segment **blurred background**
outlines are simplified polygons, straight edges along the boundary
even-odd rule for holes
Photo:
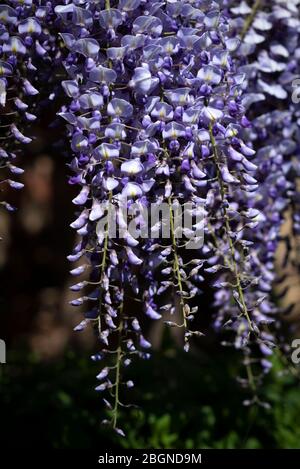
[[[1,445],[7,447],[38,448],[179,448],[300,448],[300,393],[299,381],[275,357],[272,370],[266,379],[262,395],[271,405],[270,409],[244,407],[242,403],[246,395],[235,379],[240,370],[240,357],[238,353],[220,347],[212,334],[194,346],[190,354],[182,353],[175,339],[155,325],[146,332],[154,341],[153,359],[135,365],[129,370],[130,377],[136,384],[130,400],[140,407],[127,410],[121,416],[122,425],[127,435],[122,440],[102,427],[100,423],[105,416],[101,398],[94,390],[99,364],[90,361],[90,355],[98,350],[93,332],[74,333],[73,328],[81,319],[81,308],[72,308],[68,303],[73,297],[68,287],[71,282],[69,274],[70,265],[66,259],[76,240],[69,225],[73,219],[72,201],[76,190],[65,182],[69,173],[64,155],[53,146],[57,130],[49,128],[47,118],[37,130],[35,142],[26,148],[20,165],[26,170],[22,178],[25,185],[24,190],[4,193],[3,197],[19,209],[12,215],[1,210],[0,234],[3,239],[0,244],[0,337],[7,343],[7,364],[0,364]],[[283,297],[283,302],[294,305],[285,321],[298,325],[300,292],[298,270],[290,264],[285,266],[291,288]],[[212,314],[210,289],[208,285],[202,300],[204,320]],[[284,245],[278,254],[278,268],[282,269]],[[284,229],[289,233],[288,217]],[[287,285],[280,285],[282,291]]]

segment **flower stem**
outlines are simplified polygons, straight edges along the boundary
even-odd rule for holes
[[[243,41],[253,22],[260,6],[262,0],[256,0],[254,4],[251,12],[247,18],[244,24],[244,26],[240,36],[241,41]]]
[[[230,225],[227,210],[224,203],[225,201],[225,188],[223,180],[221,174],[218,154],[216,142],[213,133],[212,125],[210,124],[209,128],[209,132],[212,145],[213,149],[214,160],[216,165],[217,171],[217,177],[220,188],[223,205],[223,212],[224,216],[226,237],[228,241],[230,249],[232,261],[233,272],[235,276],[236,280],[238,296],[243,309],[243,313],[249,325],[250,330],[253,331],[253,327],[252,322],[249,315],[242,288],[240,275],[235,257],[234,245],[230,235]]]
[[[122,345],[123,317],[122,319],[123,309],[123,302],[120,306],[120,321],[118,329],[119,336],[117,352],[116,353],[116,362],[115,383],[115,387],[114,402],[112,424],[113,428],[116,428],[118,415],[119,397],[120,380],[121,370],[122,347]]]
[[[169,210],[170,216],[170,222],[171,238],[173,250],[174,258],[174,269],[176,276],[180,293],[180,306],[182,311],[183,321],[183,325],[186,329],[187,325],[187,321],[185,311],[185,305],[183,297],[183,293],[182,280],[180,270],[179,260],[177,250],[177,246],[174,227],[174,222],[172,206],[171,197],[168,197]]]
[[[250,386],[251,389],[255,397],[256,393],[256,386],[255,382],[251,365],[248,362],[246,365],[246,368],[248,379]]]
[[[103,252],[102,261],[100,267],[100,279],[99,284],[100,282],[99,308],[98,323],[98,327],[99,335],[101,332],[101,320],[102,298],[102,290],[101,285],[103,278],[103,276],[105,271],[107,255],[108,250],[109,232],[109,226],[110,210],[110,206],[112,199],[112,193],[110,190],[109,195],[109,203],[108,208],[107,221],[105,229],[105,235],[103,248]]]

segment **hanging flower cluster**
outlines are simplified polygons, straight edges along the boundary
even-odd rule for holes
[[[252,389],[253,397],[248,403],[259,402],[255,389],[271,365],[267,358],[272,353],[280,323],[271,296],[275,276],[274,258],[286,209],[292,205],[295,232],[299,233],[299,198],[296,187],[299,170],[299,139],[297,106],[291,101],[292,83],[299,73],[299,1],[252,2],[197,0],[151,2],[146,0],[74,1],[63,2],[9,2],[13,6],[0,6],[1,27],[0,96],[4,117],[10,119],[1,152],[1,160],[13,173],[21,171],[12,165],[16,140],[26,144],[31,140],[22,133],[24,125],[36,117],[27,111],[29,104],[35,109],[33,97],[43,90],[41,75],[63,69],[64,104],[58,114],[65,122],[70,144],[70,183],[80,187],[74,201],[76,216],[72,226],[81,238],[68,260],[76,263],[70,274],[84,277],[70,288],[82,296],[72,301],[73,306],[86,305],[85,319],[74,329],[81,331],[91,324],[97,333],[101,350],[91,358],[103,362],[96,390],[103,393],[113,429],[124,435],[117,423],[122,387],[131,388],[135,383],[123,380],[123,371],[135,357],[148,358],[151,345],[142,333],[145,319],[165,321],[167,327],[180,328],[185,351],[189,350],[191,338],[203,335],[194,325],[196,313],[201,315],[201,285],[209,279],[214,289],[216,314],[212,325],[217,332],[226,333],[228,342],[244,352],[247,378],[240,381]],[[183,213],[190,218],[189,227],[177,224]],[[160,211],[164,214],[153,223],[149,214]],[[259,365],[263,373],[253,372],[253,365]],[[9,180],[10,185],[18,188],[21,184]],[[134,230],[128,224],[128,217],[134,224]]]
[[[1,136],[1,167],[6,169],[6,177],[0,183],[7,183],[12,187],[16,189],[21,189],[23,184],[9,178],[23,172],[21,168],[16,167],[13,163],[16,156],[16,142],[27,143],[31,143],[31,138],[24,135],[22,129],[24,122],[36,120],[36,116],[32,113],[28,111],[29,106],[26,101],[39,93],[30,81],[35,68],[32,63],[31,58],[31,49],[36,47],[34,43],[38,40],[41,30],[39,22],[33,18],[28,18],[26,6],[19,6],[18,10],[6,5],[0,5],[0,12],[1,29],[0,44],[1,50],[0,73]],[[1,202],[8,210],[14,210],[9,204]]]
[[[53,99],[54,95],[53,89],[46,85],[49,81],[53,85],[53,77],[51,69],[52,64],[59,60],[60,52],[56,47],[56,36],[51,35],[48,28],[53,20],[53,8],[50,2],[17,1],[13,0],[4,5],[0,5],[0,115],[1,119],[0,156],[0,165],[5,175],[0,184],[8,183],[13,189],[22,189],[23,183],[14,180],[15,176],[23,173],[22,169],[15,166],[14,161],[18,153],[21,153],[22,144],[29,144],[33,139],[25,133],[30,130],[30,126],[37,118],[37,107],[42,98]],[[1,203],[7,210],[15,210],[10,204],[2,201]]]
[[[273,284],[276,279],[274,267],[275,256],[281,236],[281,227],[288,208],[292,211],[293,233],[296,237],[299,232],[299,196],[297,188],[297,180],[300,172],[299,159],[299,111],[293,97],[295,82],[300,73],[299,50],[299,28],[300,24],[298,0],[287,2],[280,0],[272,2],[258,0],[252,3],[229,1],[227,14],[230,18],[232,36],[240,35],[242,41],[235,56],[239,71],[247,76],[244,83],[243,103],[251,120],[251,125],[245,132],[246,137],[256,150],[255,162],[257,169],[255,176],[258,182],[256,194],[256,206],[263,214],[263,222],[258,225],[253,233],[253,246],[250,253],[253,259],[252,271],[258,281],[256,293],[266,297],[259,307],[260,320],[265,324],[270,324],[270,316],[279,310],[270,302]],[[271,355],[275,338],[266,327],[264,334],[270,342],[270,346],[260,344],[260,350],[263,355],[262,364],[266,372],[272,365],[264,359]],[[280,317],[273,325],[274,332],[280,329]],[[289,238],[286,238],[287,252],[289,254]],[[290,350],[285,344],[284,349]]]

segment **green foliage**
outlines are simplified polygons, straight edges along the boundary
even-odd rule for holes
[[[180,352],[173,354],[167,352],[154,354],[153,359],[131,368],[131,376],[137,385],[136,390],[128,392],[131,402],[138,403],[140,408],[133,407],[122,416],[122,426],[126,431],[126,438],[118,438],[99,423],[104,416],[101,395],[93,391],[94,377],[98,370],[98,364],[82,358],[73,352],[68,352],[63,359],[52,363],[42,363],[36,357],[24,352],[10,353],[9,364],[1,367],[1,392],[0,396],[2,435],[2,444],[11,447],[35,448],[35,446],[57,448],[111,448],[115,447],[134,448],[167,448],[184,449],[207,448],[300,448],[300,411],[299,384],[291,375],[283,373],[284,369],[276,360],[272,372],[266,380],[262,397],[272,405],[270,410],[256,407],[248,408],[241,404],[247,396],[234,379],[238,371],[238,356],[233,352],[223,353],[221,361],[219,351],[209,356],[187,355]]]

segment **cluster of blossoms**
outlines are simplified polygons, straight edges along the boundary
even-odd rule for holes
[[[243,99],[251,125],[245,132],[245,138],[250,141],[256,151],[255,162],[257,169],[255,176],[258,182],[255,198],[256,208],[263,214],[263,218],[252,234],[253,244],[251,249],[252,271],[258,281],[256,295],[265,296],[265,300],[260,304],[259,315],[265,325],[273,321],[273,336],[266,327],[263,334],[270,342],[271,347],[260,344],[261,362],[266,372],[272,365],[265,359],[272,354],[273,343],[277,341],[281,325],[279,312],[286,313],[272,303],[274,282],[276,278],[274,263],[279,242],[283,240],[287,244],[285,264],[290,250],[289,236],[282,240],[281,231],[282,225],[290,210],[293,224],[293,236],[297,237],[299,233],[299,193],[297,189],[297,181],[300,173],[299,156],[299,111],[293,96],[295,83],[300,73],[300,51],[299,47],[300,31],[299,1],[276,0],[271,2],[256,0],[252,5],[248,2],[227,1],[227,14],[230,19],[232,36],[239,35],[243,40],[235,57],[239,71],[245,75]],[[285,351],[289,351],[288,344],[282,344]]]
[[[12,6],[0,6],[1,29],[0,94],[4,118],[11,118],[1,151],[1,162],[13,172],[20,172],[10,163],[14,156],[14,139],[25,144],[31,140],[20,130],[36,116],[27,111],[26,96],[34,109],[35,101],[30,97],[44,91],[41,76],[48,73],[54,83],[55,70],[63,71],[64,104],[58,114],[65,122],[70,144],[70,184],[79,185],[79,192],[73,201],[77,212],[72,226],[81,238],[68,260],[77,264],[70,274],[86,278],[70,288],[83,296],[72,301],[73,306],[87,304],[85,317],[75,330],[83,330],[91,323],[100,341],[100,351],[91,358],[104,362],[96,390],[103,393],[112,426],[120,434],[124,434],[117,424],[121,387],[133,387],[133,381],[123,381],[123,370],[135,357],[148,358],[151,345],[142,333],[146,320],[164,320],[167,326],[181,329],[184,350],[189,351],[191,338],[203,335],[195,326],[195,314],[201,314],[201,285],[209,280],[214,288],[216,313],[212,325],[217,332],[226,335],[226,342],[244,351],[247,378],[240,381],[252,389],[253,397],[249,402],[261,403],[255,389],[271,365],[267,357],[272,354],[280,324],[271,296],[275,276],[274,259],[286,208],[292,206],[295,232],[299,232],[298,196],[296,185],[299,169],[298,106],[291,101],[292,82],[299,72],[298,36],[300,29],[298,1],[253,2],[194,0],[152,2],[147,0],[76,0],[63,2],[11,1]],[[168,208],[168,236],[163,236],[164,218],[149,227],[142,212],[164,206]],[[175,218],[178,208],[187,206],[194,223],[180,232]],[[136,221],[134,237],[124,218],[124,208]],[[195,247],[189,250],[191,234],[196,232]],[[47,99],[52,99],[61,92],[54,91]],[[9,183],[17,188],[21,185],[8,179]],[[111,225],[117,229],[111,234]]]
[[[29,144],[33,139],[26,134],[32,124],[37,118],[38,108],[45,100],[53,100],[55,96],[55,76],[51,67],[60,63],[61,52],[57,46],[58,42],[56,35],[51,34],[49,28],[53,20],[53,5],[49,2],[34,2],[29,0],[23,1],[14,0],[7,2],[11,5],[0,5],[0,116],[1,120],[0,155],[0,167],[5,170],[5,178],[1,180],[1,184],[8,183],[13,189],[21,189],[24,184],[9,178],[24,173],[22,169],[17,167],[13,164],[18,154],[22,153],[22,144]],[[7,210],[15,210],[10,204],[3,201],[1,203]]]
[[[23,172],[21,168],[16,167],[13,163],[16,156],[17,147],[15,142],[30,143],[31,139],[23,134],[21,129],[26,121],[32,122],[36,119],[36,115],[28,111],[29,105],[27,101],[31,100],[38,92],[31,82],[35,69],[31,59],[33,48],[35,53],[38,48],[37,44],[41,47],[38,39],[41,33],[41,28],[38,22],[33,18],[28,18],[26,8],[22,8],[15,9],[6,5],[0,5],[0,45],[1,49],[0,72],[1,135],[1,168],[5,168],[6,172],[6,177],[0,183],[8,183],[12,188],[19,189],[23,187],[22,183],[10,179],[11,175],[21,174]],[[1,202],[8,210],[14,210],[9,204]]]

